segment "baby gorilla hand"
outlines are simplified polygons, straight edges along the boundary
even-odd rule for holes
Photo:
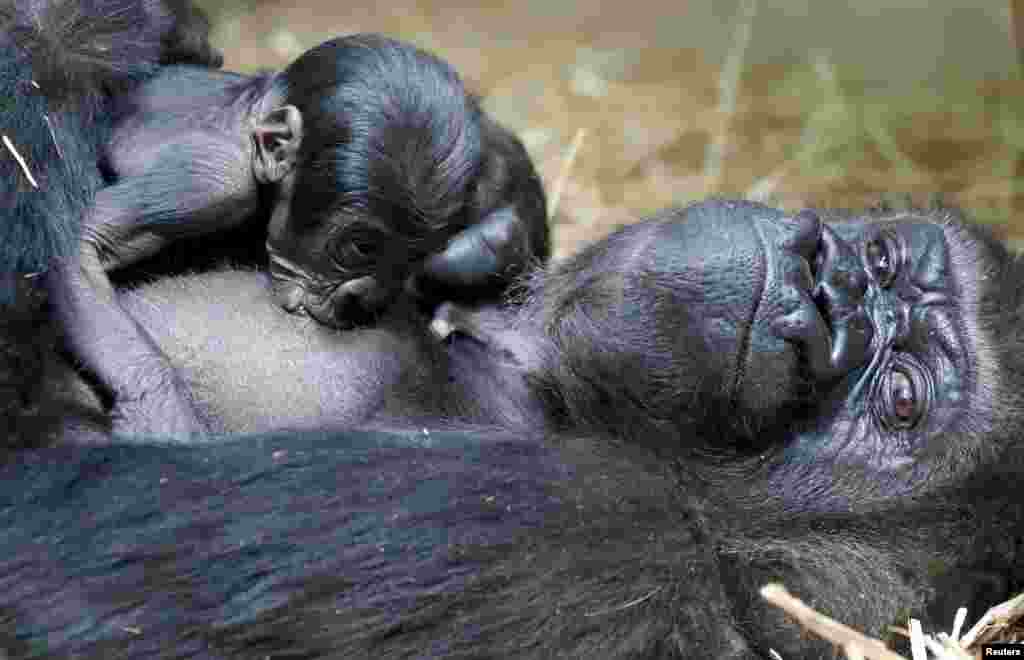
[[[421,297],[439,302],[444,300],[486,297],[500,292],[517,276],[524,271],[538,251],[531,241],[530,229],[513,207],[506,207],[494,211],[481,222],[471,226],[452,238],[444,250],[428,258],[421,271],[412,278],[412,288]]]

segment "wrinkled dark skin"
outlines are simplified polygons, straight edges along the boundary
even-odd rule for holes
[[[216,256],[207,236],[243,229],[266,240],[241,258],[263,266],[268,252],[274,299],[284,309],[337,329],[371,323],[405,290],[424,300],[455,291],[473,299],[497,295],[509,280],[549,251],[543,190],[523,147],[513,135],[487,118],[449,65],[406,44],[369,34],[332,40],[306,53],[281,74],[249,77],[190,66],[169,66],[137,89],[117,97],[118,120],[101,161],[111,185],[98,191],[86,218],[78,257],[57,262],[47,278],[53,303],[66,331],[67,347],[100,389],[121,432],[186,434],[205,430],[176,374],[150,336],[119,305],[108,272],[134,265],[144,278],[167,270],[139,263],[185,240]],[[200,258],[192,249],[174,254],[178,272],[194,270]],[[144,399],[161,414],[151,418],[138,402]]]

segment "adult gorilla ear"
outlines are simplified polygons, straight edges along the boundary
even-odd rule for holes
[[[286,105],[275,109],[262,118],[253,130],[252,136],[255,146],[253,165],[253,175],[259,183],[278,183],[295,167],[303,134],[303,125],[301,112],[294,105]]]

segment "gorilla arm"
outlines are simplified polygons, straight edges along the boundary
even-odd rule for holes
[[[264,122],[256,126],[252,143],[232,141],[228,132],[194,127],[185,118],[173,142],[162,142],[165,132],[145,125],[145,118],[120,126],[112,143],[110,159],[124,179],[98,192],[84,222],[83,235],[77,257],[57,262],[46,277],[56,316],[65,329],[69,349],[94,378],[104,394],[112,399],[111,414],[116,432],[146,435],[153,433],[189,435],[205,430],[180,379],[149,335],[120,306],[106,271],[130,264],[185,236],[206,234],[233,225],[255,209],[258,181],[279,182],[290,172],[301,133],[301,119],[292,108],[282,108],[268,114]],[[231,75],[198,73],[202,79],[217,78],[222,88],[236,81]]]
[[[0,414],[9,424],[4,443],[31,444],[48,435],[48,423],[37,414],[41,370],[32,368],[33,356],[49,351],[53,324],[46,321],[40,275],[57,258],[75,258],[83,215],[103,181],[98,167],[99,155],[111,129],[111,93],[124,93],[158,73],[160,64],[184,61],[217,66],[221,56],[207,42],[208,25],[202,15],[185,0],[101,0],[85,3],[63,0],[44,0],[37,2],[0,2],[0,97],[11,101],[0,113],[0,130],[7,146],[0,160],[0,305],[4,306],[0,329],[0,387],[10,393],[0,407]]]

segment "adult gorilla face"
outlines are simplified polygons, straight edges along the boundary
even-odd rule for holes
[[[998,377],[991,373],[985,378],[987,397],[979,395],[979,367],[985,360],[986,342],[977,322],[982,258],[989,247],[950,214],[907,213],[844,218],[805,211],[792,215],[753,203],[715,201],[665,213],[649,222],[626,229],[561,267],[535,295],[534,306],[554,343],[553,352],[570,356],[561,366],[539,369],[541,383],[561,382],[550,402],[563,419],[588,420],[648,443],[655,437],[692,443],[695,436],[707,443],[761,449],[778,441],[773,429],[785,434],[789,451],[834,455],[858,454],[858,461],[897,467],[923,446],[924,440],[962,425],[967,410],[977,419],[987,418]],[[630,404],[620,425],[595,412],[601,398]],[[600,327],[618,327],[618,334],[600,333]]]

